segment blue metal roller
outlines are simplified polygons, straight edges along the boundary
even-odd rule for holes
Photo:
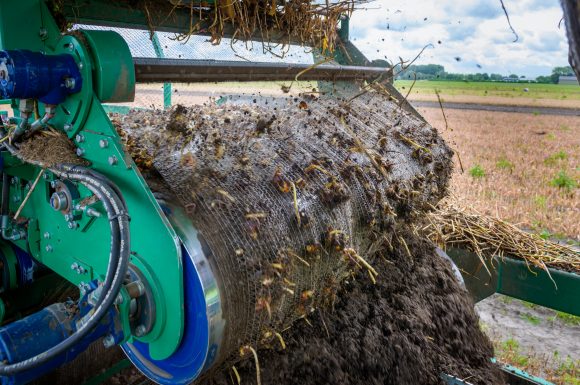
[[[154,360],[150,357],[147,344],[141,342],[127,343],[122,346],[123,350],[136,367],[149,378],[160,384],[189,384],[213,364],[220,353],[219,349],[225,322],[222,316],[222,304],[219,292],[219,287],[211,268],[211,264],[207,257],[209,250],[203,246],[198,233],[192,225],[190,220],[181,209],[176,206],[164,203],[163,209],[182,241],[182,251],[184,278],[185,308],[185,326],[180,346],[171,356],[163,360]]]

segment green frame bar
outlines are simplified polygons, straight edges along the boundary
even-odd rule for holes
[[[533,266],[520,259],[494,256],[486,260],[486,264],[491,273],[491,277],[476,254],[464,249],[453,248],[446,251],[462,272],[467,289],[473,296],[475,301],[479,301],[493,294],[498,293],[574,315],[580,316],[580,275],[548,267],[548,271]]]
[[[171,83],[166,82],[163,86],[163,91],[164,109],[168,109],[171,107],[172,103],[171,99],[172,87]],[[159,40],[157,32],[154,32],[152,38],[152,42],[157,58],[165,58],[164,52]]]

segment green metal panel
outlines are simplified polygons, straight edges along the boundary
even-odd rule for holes
[[[163,88],[163,92],[164,108],[166,109],[170,108],[172,103],[171,99],[171,95],[172,89],[171,83],[164,83]],[[159,40],[157,33],[155,32],[152,38],[152,42],[157,58],[165,58],[164,52]]]
[[[126,42],[119,34],[111,31],[81,31],[82,34],[89,47],[93,60],[93,74],[94,80],[93,85],[97,98],[102,102],[133,102],[135,95],[135,71],[132,57]]]
[[[9,49],[15,49],[24,48],[36,51],[43,51],[47,49],[52,49],[60,37],[60,33],[43,0],[0,0],[0,49],[4,50]]]
[[[580,316],[580,275],[551,268],[547,272],[534,266],[529,265],[524,261],[508,257],[501,258],[496,256],[487,260],[487,266],[491,273],[491,277],[475,253],[462,249],[454,249],[446,251],[462,272],[467,289],[473,296],[475,301],[479,301],[497,292],[506,295],[574,315]]]
[[[93,41],[93,55],[87,51],[86,42],[77,35],[60,36],[53,20],[40,0],[2,0],[0,4],[1,48],[43,50],[48,54],[67,53],[75,57],[83,78],[83,86],[80,92],[68,98],[58,109],[51,123],[54,127],[64,130],[74,139],[93,169],[105,175],[119,186],[127,203],[130,215],[132,261],[145,275],[154,295],[156,310],[156,320],[152,331],[138,340],[148,342],[152,359],[167,358],[178,347],[183,331],[183,278],[180,242],[132,160],[123,150],[120,139],[94,90],[100,90],[101,96],[112,95],[110,85],[119,79],[119,72],[107,72],[106,68],[112,69],[114,65],[109,63],[96,70],[101,73],[93,79],[93,64],[106,55],[107,45],[102,34]],[[19,226],[27,231],[28,239],[14,242],[59,275],[75,285],[97,278],[103,278],[107,267],[110,235],[106,217],[94,218],[75,210],[73,227],[69,228],[70,221],[49,205],[53,176],[47,171],[32,193],[22,212]],[[5,172],[16,178],[10,188],[10,212],[15,212],[22,202],[39,172],[39,168],[23,163],[5,153]],[[135,339],[128,328],[129,300],[119,305],[126,338]],[[120,53],[123,47],[117,45],[118,64],[127,63],[127,54]],[[81,199],[91,195],[87,190],[79,184],[78,191]],[[70,268],[74,262],[81,266],[87,271],[81,274]],[[41,26],[48,26],[48,36],[38,33]],[[93,208],[103,211],[97,202]],[[123,84],[130,89],[134,84]],[[115,59],[111,55],[106,60]]]

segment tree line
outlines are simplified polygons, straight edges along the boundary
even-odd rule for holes
[[[505,75],[497,73],[483,73],[463,74],[446,72],[443,65],[435,64],[428,64],[424,65],[412,65],[403,70],[400,65],[395,66],[394,73],[398,74],[396,78],[399,80],[412,80],[416,78],[418,80],[435,80],[458,81],[471,81],[475,82],[498,81],[515,81],[513,82],[523,81],[527,82],[530,80],[524,80],[526,76],[521,76],[517,74],[513,74]],[[566,76],[573,75],[573,69],[569,66],[555,67],[550,75],[537,77],[535,81],[539,83],[550,83],[557,84],[560,76]]]

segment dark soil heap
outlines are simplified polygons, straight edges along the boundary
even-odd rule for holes
[[[496,379],[488,360],[492,354],[490,344],[478,329],[477,318],[467,294],[455,283],[450,269],[417,234],[422,217],[447,193],[452,153],[435,130],[418,116],[399,107],[389,95],[371,90],[349,100],[321,97],[289,98],[260,106],[212,105],[176,108],[167,112],[136,111],[115,121],[127,148],[154,188],[181,203],[212,252],[212,269],[218,277],[226,324],[217,371],[230,368],[252,349],[271,349],[261,356],[263,383],[437,383],[441,372],[473,374],[483,382]],[[219,381],[219,374],[209,373],[203,381]],[[274,353],[284,345],[283,338],[289,346],[285,352]],[[250,374],[254,364],[240,363]]]
[[[362,274],[346,282],[333,308],[318,311],[309,318],[309,323],[298,322],[284,334],[287,349],[278,348],[260,353],[261,379],[263,384],[295,385],[334,384],[365,384],[390,385],[411,384],[422,385],[443,384],[441,373],[452,374],[473,384],[504,384],[503,377],[497,367],[490,362],[493,352],[492,344],[479,328],[472,301],[456,280],[447,261],[436,255],[431,244],[411,234],[405,234],[412,256],[411,260],[405,250],[382,251],[381,255],[387,260],[376,265],[380,278],[375,286]],[[253,361],[246,361],[236,367],[244,384],[256,384],[256,370]],[[232,371],[222,371],[202,384],[231,385]]]

